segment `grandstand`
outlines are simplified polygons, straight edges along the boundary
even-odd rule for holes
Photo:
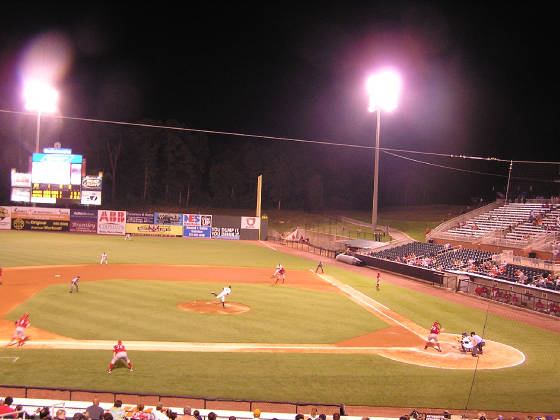
[[[463,245],[467,247],[484,246],[487,250],[498,253],[505,248],[516,250],[516,255],[529,255],[529,253],[540,253],[539,257],[543,259],[552,259],[552,247],[556,242],[556,234],[560,228],[560,205],[551,203],[545,200],[531,200],[527,202],[511,203],[504,203],[502,199],[489,205],[455,218],[440,225],[427,235],[427,240],[436,243],[450,243],[454,245]]]

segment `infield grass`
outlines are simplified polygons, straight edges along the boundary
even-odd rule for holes
[[[15,363],[0,358],[0,383],[51,386],[220,397],[342,403],[361,405],[433,407],[463,409],[536,411],[560,413],[558,386],[560,382],[560,335],[553,333],[387,283],[376,292],[373,278],[329,266],[328,261],[325,266],[327,273],[363,292],[422,326],[427,327],[436,319],[442,322],[445,332],[456,333],[472,330],[483,333],[486,338],[514,346],[525,353],[527,360],[520,366],[498,370],[450,370],[422,367],[392,361],[376,355],[348,355],[314,354],[130,352],[135,366],[134,373],[119,368],[109,377],[105,372],[112,351],[76,351],[20,349],[0,349],[0,357],[17,355],[21,358]],[[313,267],[314,263],[301,258],[285,255],[251,243],[173,239],[135,238],[130,242],[115,238],[81,235],[20,232],[0,232],[0,266],[96,263],[101,252],[108,250],[110,262],[131,263],[227,265],[272,267],[281,261],[288,269],[304,269]],[[320,307],[315,308],[312,302],[305,302],[311,309],[308,315],[318,322],[314,328],[328,331],[345,318],[336,317],[319,324]],[[128,327],[141,329],[142,320],[125,317],[119,335]],[[262,299],[259,287],[243,285],[254,299]],[[62,296],[54,289],[56,296],[40,305],[55,307]],[[109,280],[105,286],[123,287],[123,280]],[[108,305],[110,310],[119,311],[120,301]],[[259,334],[276,334],[266,326]],[[33,318],[34,326],[42,321]],[[47,312],[47,308],[32,308]],[[69,293],[62,290],[65,299]],[[469,400],[471,382],[473,386]]]
[[[82,283],[79,293],[68,294],[68,284],[49,286],[10,312],[6,317],[14,321],[25,312],[31,313],[34,326],[65,336],[80,339],[201,342],[321,344],[334,343],[371,332],[388,326],[385,322],[340,294],[297,289],[288,287],[248,284],[234,284],[228,300],[250,306],[249,312],[233,315],[193,313],[178,309],[177,304],[187,301],[205,301],[215,299],[209,292],[220,287],[214,283],[150,281],[142,280],[111,280]]]

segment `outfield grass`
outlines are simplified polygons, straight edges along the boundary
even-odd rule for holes
[[[218,397],[327,402],[363,405],[465,408],[469,389],[473,379],[473,371],[428,368],[392,361],[376,355],[200,353],[136,352],[129,354],[135,364],[134,373],[118,368],[110,377],[104,373],[112,351],[57,351],[9,348],[0,350],[0,357],[19,355],[17,363],[0,358],[0,381],[4,384],[18,384],[194,395]],[[424,327],[429,327],[435,318],[440,321],[447,332],[483,331],[486,338],[514,346],[526,353],[527,361],[518,367],[477,372],[468,408],[480,409],[560,412],[557,395],[560,372],[559,335],[470,308],[386,283],[377,291],[371,278],[330,266],[326,262],[327,273],[363,292]],[[290,269],[304,269],[314,265],[307,260],[282,254],[253,244],[236,242],[173,239],[135,238],[131,241],[97,236],[20,232],[0,232],[0,266],[96,263],[102,251],[107,249],[111,262],[134,262],[168,264],[192,264],[272,267],[280,261]],[[337,329],[340,322],[353,322],[355,315],[348,316],[345,311],[345,316],[337,316],[313,327],[322,330]],[[313,317],[327,311],[312,301],[307,303]],[[141,321],[125,318],[126,328],[141,328]],[[51,305],[69,294],[54,289]],[[244,286],[257,300],[260,290]],[[122,288],[122,280],[102,282]],[[121,302],[114,303],[119,311]],[[34,325],[41,321],[34,318]]]

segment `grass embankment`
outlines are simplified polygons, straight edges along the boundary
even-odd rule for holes
[[[111,356],[111,351],[58,351],[7,348],[0,350],[0,380],[4,384],[19,384],[220,397],[344,403],[362,405],[465,408],[473,376],[475,380],[468,408],[481,409],[560,412],[556,385],[560,382],[560,354],[555,350],[560,343],[559,335],[489,314],[485,325],[486,313],[386,283],[377,292],[371,278],[330,266],[326,263],[327,273],[365,293],[424,327],[429,327],[435,318],[440,321],[447,332],[458,333],[471,330],[484,333],[485,337],[514,346],[526,354],[527,360],[522,366],[500,370],[474,371],[426,368],[392,361],[376,355],[278,354],[131,352],[136,371],[115,370],[110,377],[104,372]],[[100,253],[107,249],[111,262],[134,262],[168,264],[194,264],[272,267],[280,261],[289,269],[307,269],[314,265],[310,261],[282,254],[260,246],[239,242],[135,238],[131,241],[98,236],[46,233],[0,232],[0,266],[97,263]],[[302,305],[321,335],[336,331],[340,322],[353,322],[354,314],[347,313],[330,318],[318,300],[303,293]],[[113,290],[118,297],[103,312],[126,312],[130,302],[126,300],[127,287],[118,281],[106,281],[106,286],[116,285],[120,290]],[[117,332],[126,333],[126,328],[140,328],[144,317],[154,317],[147,305],[139,319],[123,316]],[[237,334],[273,336],[274,319],[256,334],[250,331],[252,324],[236,325]],[[64,306],[67,293],[65,286],[60,297],[53,295],[43,305]],[[293,296],[283,295],[270,304],[277,307],[288,306]],[[70,317],[65,328],[74,327],[78,332],[81,327]],[[187,337],[190,328],[197,335],[196,326],[182,325]],[[17,363],[1,357],[19,356]],[[257,298],[259,289],[246,291]],[[295,325],[301,321],[294,315],[290,324]],[[91,313],[99,309],[95,305],[86,312]],[[359,327],[375,329],[373,324]],[[9,273],[5,274],[4,281],[9,281]],[[34,324],[43,322],[33,317]],[[370,323],[365,317],[360,323]],[[158,328],[166,328],[164,321]],[[134,305],[143,304],[136,299]]]

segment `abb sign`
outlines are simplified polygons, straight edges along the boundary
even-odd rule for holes
[[[98,234],[121,235],[125,235],[126,215],[126,211],[99,210],[98,215],[97,232]]]

